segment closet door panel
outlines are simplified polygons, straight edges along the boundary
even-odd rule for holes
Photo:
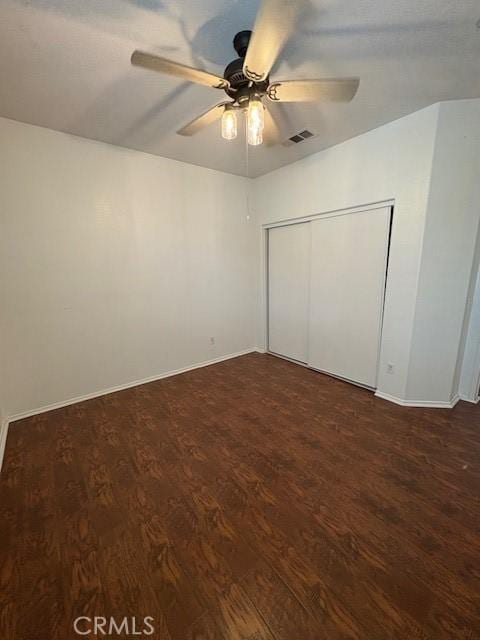
[[[311,268],[310,273],[309,350],[308,365],[314,368],[372,388],[376,388],[377,370],[382,319],[390,218],[390,208],[383,208],[369,211],[340,215],[316,220],[311,223]]]
[[[306,363],[308,358],[308,309],[310,258],[310,223],[301,223],[269,229],[268,235],[268,315],[269,323],[268,340],[268,347],[271,352],[302,362]]]

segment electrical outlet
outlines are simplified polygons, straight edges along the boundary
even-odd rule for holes
[[[210,345],[214,345],[215,343],[215,339],[214,337],[210,337]]]
[[[387,366],[387,373],[389,374],[393,374],[394,372],[394,365],[392,363],[388,363]]]

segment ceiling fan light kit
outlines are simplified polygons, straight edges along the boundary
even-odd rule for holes
[[[229,104],[225,106],[222,116],[222,127],[221,125],[222,137],[226,140],[231,140],[237,138],[237,124],[236,109],[231,105]]]
[[[243,102],[242,106],[232,103],[225,105],[222,117],[222,127],[221,125],[222,137],[226,140],[232,140],[236,138],[238,130],[237,125],[237,112],[241,111],[245,112],[245,116],[246,132],[248,144],[255,146],[263,143],[264,115],[264,107],[261,98],[258,94],[253,94],[248,100]]]
[[[337,78],[277,81],[270,83],[269,73],[288,37],[303,6],[302,2],[295,3],[290,0],[263,0],[256,19],[253,31],[243,30],[234,35],[233,45],[239,57],[228,64],[222,77],[137,50],[132,53],[131,64],[224,91],[230,100],[218,103],[178,131],[179,135],[190,136],[221,117],[221,131],[223,139],[232,140],[237,137],[237,112],[245,111],[246,133],[248,144],[255,146],[262,144],[265,125],[265,111],[264,98],[272,102],[312,102],[325,101],[350,102],[358,90],[359,78]],[[283,143],[283,136],[274,118],[274,113],[269,109],[268,114],[269,133],[268,137],[270,144]]]
[[[259,94],[254,94],[250,97],[248,105],[246,122],[247,132],[247,136],[248,144],[255,146],[262,144],[263,140],[264,118],[264,107]]]

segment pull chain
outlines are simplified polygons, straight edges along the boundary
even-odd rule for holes
[[[248,140],[247,123],[247,119],[245,116],[245,126],[244,130],[245,136],[245,146],[246,168],[246,176],[249,180],[249,147]],[[247,217],[246,215],[247,220],[250,220],[250,193],[249,184],[247,184],[246,203],[247,207]]]

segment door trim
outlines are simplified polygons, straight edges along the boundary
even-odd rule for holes
[[[318,219],[345,215],[389,207],[393,208],[395,204],[394,198],[383,201],[352,207],[327,211],[320,213],[316,213],[306,216],[287,219],[270,223],[266,223],[262,225],[262,228],[266,230],[273,228],[308,222]]]

